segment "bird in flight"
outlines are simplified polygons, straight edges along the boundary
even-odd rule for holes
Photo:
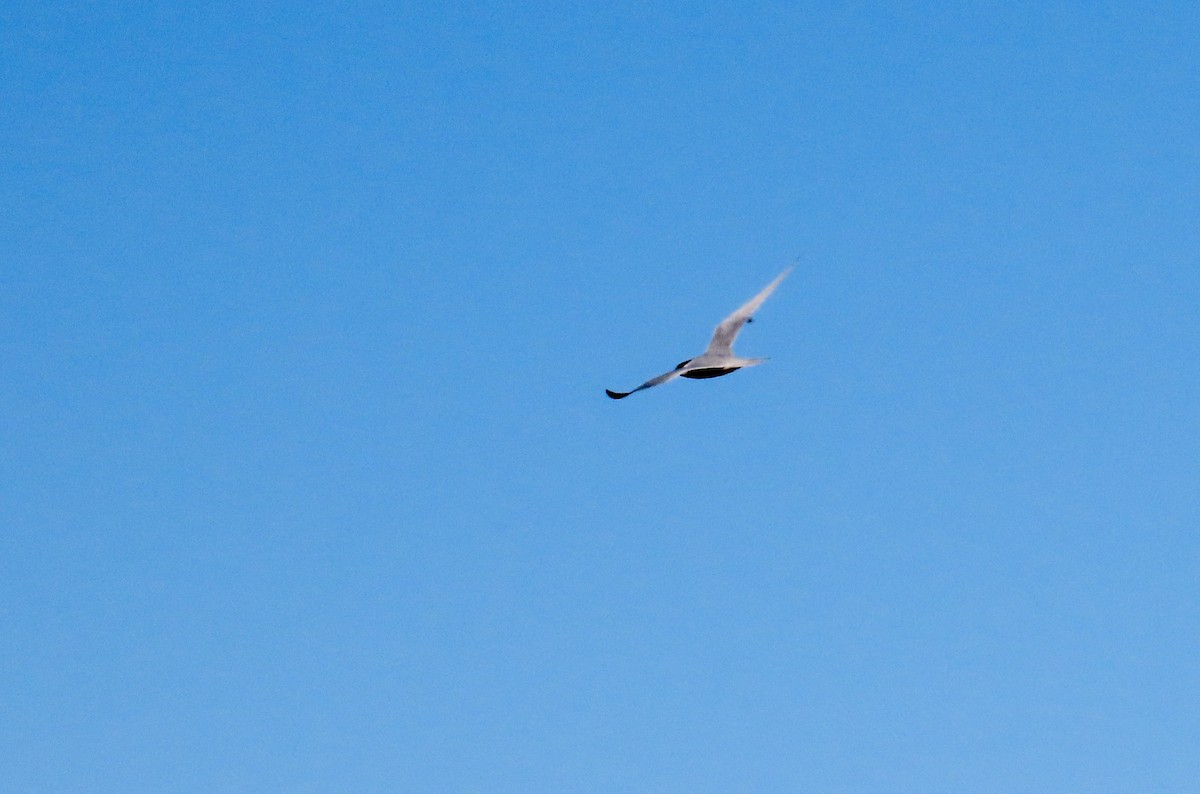
[[[745,324],[752,321],[753,315],[791,270],[789,267],[754,297],[722,321],[715,329],[706,351],[697,357],[683,361],[675,369],[651,379],[628,392],[617,392],[606,389],[606,394],[616,401],[636,392],[665,383],[678,377],[694,379],[705,379],[723,376],[742,368],[764,363],[767,358],[743,358],[733,354],[732,345],[737,335]]]

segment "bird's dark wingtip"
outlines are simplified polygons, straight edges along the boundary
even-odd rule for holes
[[[628,396],[631,392],[621,393],[606,389],[605,391],[607,396],[615,400],[619,400],[624,398]]]

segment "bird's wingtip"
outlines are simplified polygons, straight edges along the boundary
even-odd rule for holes
[[[607,396],[615,400],[623,399],[623,398],[628,396],[631,392],[622,393],[613,391],[608,389],[604,389]]]

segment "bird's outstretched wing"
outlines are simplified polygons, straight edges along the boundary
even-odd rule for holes
[[[633,393],[665,383],[681,375],[686,369],[681,367],[653,378],[647,381],[629,392],[616,392],[606,389],[606,394],[611,398],[615,400],[623,399]]]
[[[783,279],[791,272],[792,268],[788,268],[778,276],[757,295],[726,318],[715,328],[712,338],[706,351],[707,355],[732,355],[732,344],[743,326],[747,323],[762,304],[772,293]]]

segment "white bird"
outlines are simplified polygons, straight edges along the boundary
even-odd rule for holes
[[[767,358],[742,358],[733,353],[732,344],[745,323],[752,322],[752,316],[793,268],[788,268],[753,298],[722,321],[715,329],[706,351],[699,356],[682,362],[673,370],[653,378],[628,392],[616,392],[606,389],[606,394],[616,401],[636,392],[665,383],[678,377],[694,379],[705,379],[723,376],[742,368],[764,363]]]

